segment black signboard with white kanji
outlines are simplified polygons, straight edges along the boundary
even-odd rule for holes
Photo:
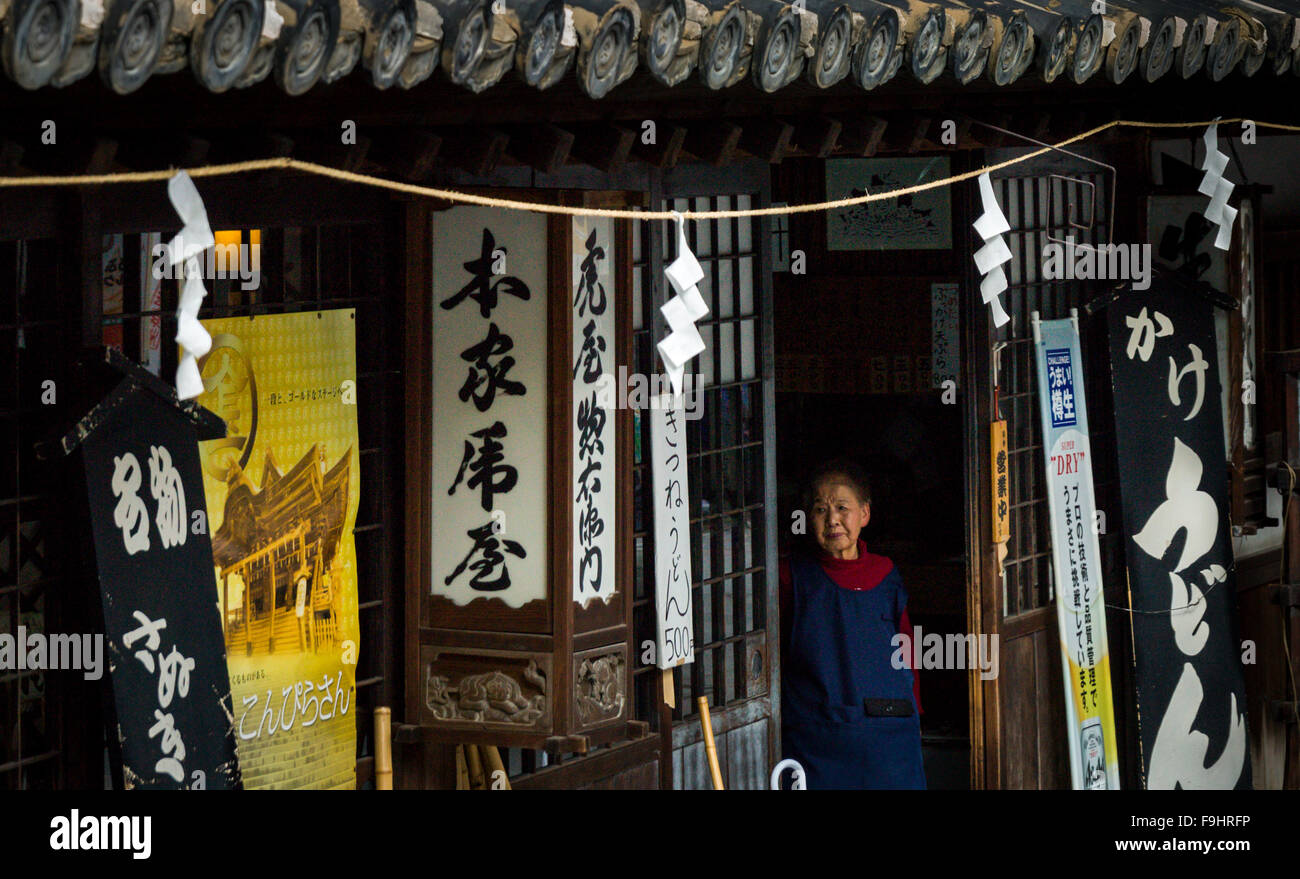
[[[1148,291],[1126,291],[1107,306],[1116,434],[1131,597],[1137,704],[1140,720],[1143,783],[1150,789],[1228,789],[1252,786],[1242,656],[1237,632],[1234,563],[1229,516],[1223,422],[1213,306],[1208,299],[1168,275],[1157,275]]]
[[[119,380],[60,443],[66,453],[78,448],[83,462],[112,693],[109,727],[118,785],[128,788],[230,789],[240,787],[223,633],[216,600],[212,553],[197,446],[197,439],[225,435],[221,420],[194,404],[178,402],[172,389],[110,350],[97,364]]]

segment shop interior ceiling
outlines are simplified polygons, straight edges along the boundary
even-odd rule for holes
[[[523,165],[548,174],[574,162],[612,172],[631,159],[662,167],[694,159],[718,165],[749,156],[776,163],[789,156],[855,156],[997,146],[1017,141],[976,122],[990,123],[1041,139],[1065,137],[1112,119],[1200,118],[1211,105],[1228,114],[1288,122],[1300,73],[1300,0],[1205,2],[1198,0],[1042,0],[1036,3],[999,0],[708,0],[128,0],[0,0],[0,106],[0,177],[40,173],[99,173],[287,155],[421,182],[449,167],[482,178],[501,165]],[[53,150],[40,139],[50,118],[74,130]],[[352,143],[335,133],[348,121],[357,129]]]

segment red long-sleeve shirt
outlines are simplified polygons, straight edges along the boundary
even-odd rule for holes
[[[853,560],[840,560],[823,555],[819,559],[824,571],[838,587],[859,591],[872,589],[879,585],[895,566],[889,558],[867,552],[864,541],[858,540],[858,558]],[[782,644],[788,644],[791,631],[791,608],[793,595],[792,576],[788,558],[780,561],[779,580],[779,594]],[[912,643],[913,629],[905,607],[899,620],[899,631]],[[923,714],[919,692],[919,674],[913,669],[913,691],[919,715]],[[911,651],[905,651],[904,656],[907,667],[911,669]]]

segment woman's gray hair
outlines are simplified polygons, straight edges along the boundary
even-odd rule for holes
[[[864,470],[852,460],[845,458],[836,458],[825,462],[813,470],[806,480],[804,488],[804,502],[806,508],[811,508],[817,487],[829,481],[839,482],[848,485],[855,493],[861,502],[870,505],[871,501],[870,485]]]

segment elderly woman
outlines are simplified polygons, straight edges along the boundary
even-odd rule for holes
[[[871,518],[871,499],[866,477],[849,461],[833,461],[818,468],[809,480],[805,502],[814,551],[795,556],[781,571],[781,604],[783,660],[783,737],[785,754],[804,766],[808,789],[925,789],[919,726],[919,694],[913,670],[892,660],[911,652],[896,650],[895,635],[904,634],[910,646],[912,633],[906,610],[907,596],[896,568],[889,558],[869,553],[859,535]]]

